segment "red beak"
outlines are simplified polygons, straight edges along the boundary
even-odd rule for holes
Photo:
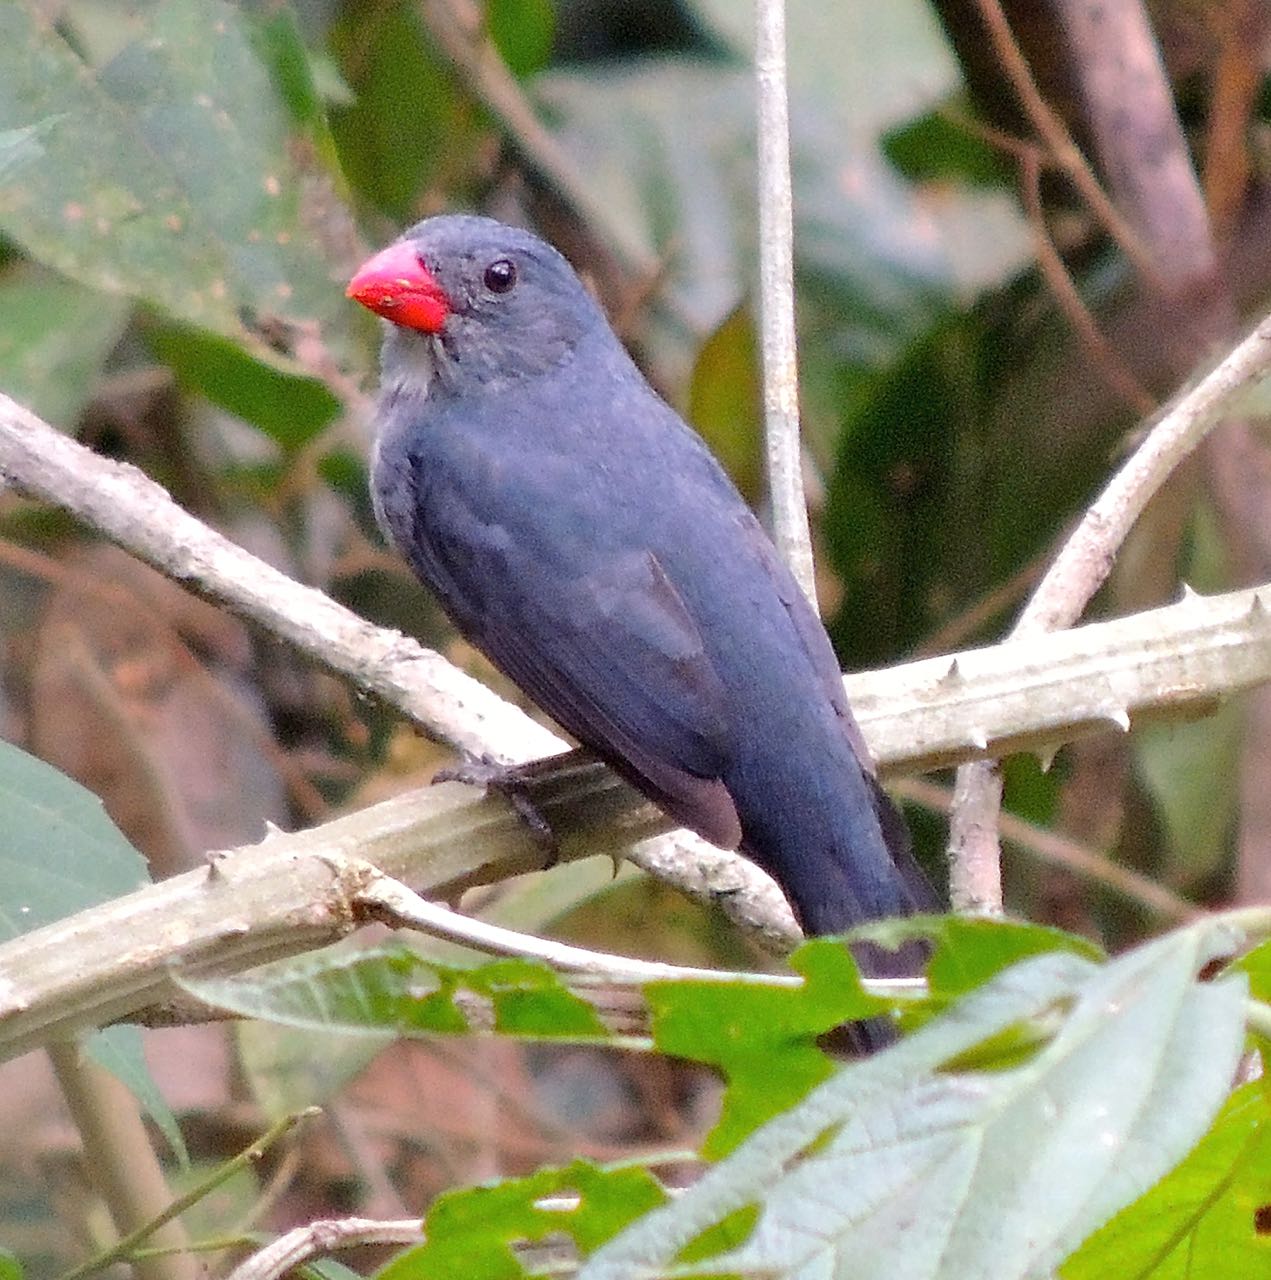
[[[410,242],[399,242],[389,246],[365,262],[349,283],[345,294],[372,311],[396,324],[430,333],[440,332],[451,309],[448,297],[432,275],[420,262]]]

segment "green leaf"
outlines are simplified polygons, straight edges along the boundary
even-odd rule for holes
[[[1223,1101],[1243,1043],[1244,981],[1198,982],[1196,974],[1232,941],[1224,926],[1204,923],[1176,932],[1098,967],[1064,952],[1038,956],[1006,971],[911,1036],[869,1060],[843,1068],[789,1111],[759,1131],[668,1205],[655,1210],[594,1255],[579,1280],[616,1280],[658,1273],[708,1228],[749,1205],[760,1204],[759,1220],[743,1245],[699,1264],[692,1274],[717,1273],[889,1276],[907,1280],[1014,1280],[1045,1275],[1084,1238],[1160,1179],[1201,1138]],[[1068,1010],[1052,1041],[1024,1064],[993,1072],[948,1071],[940,1068],[1024,1019],[1055,1016]]]
[[[107,816],[99,798],[47,764],[9,744],[0,741],[0,940],[6,940],[143,886],[148,880],[144,861]]]
[[[1056,928],[1014,921],[979,919],[951,915],[924,918],[924,936],[934,939],[936,946],[925,970],[932,996],[954,997],[973,990],[1012,965],[1030,957],[1056,951],[1066,951],[1092,961],[1105,960],[1103,952],[1089,940]]]
[[[1199,1280],[1203,1277],[1251,1277],[1271,1274],[1271,1233],[1263,1225],[1271,1210],[1271,1107],[1263,1082],[1253,1082],[1237,1090],[1207,1135],[1178,1168],[1093,1235],[1059,1270],[1064,1280],[1099,1280],[1113,1274],[1120,1280]]]
[[[348,348],[354,320],[325,245],[347,245],[351,229],[311,130],[300,130],[253,46],[251,30],[240,9],[219,0],[171,0],[139,5],[133,16],[139,33],[103,65],[87,64],[29,0],[0,5],[0,128],[21,127],[59,112],[43,134],[44,151],[0,191],[0,228],[32,257],[101,292],[138,298],[183,321],[269,351],[251,326],[283,324],[320,338],[338,353]]]
[[[688,418],[722,464],[752,507],[760,502],[764,491],[764,459],[762,413],[762,388],[758,365],[758,342],[749,309],[741,306],[734,309],[706,340],[697,356],[690,385]]]
[[[1246,735],[1247,707],[1241,699],[1228,699],[1202,720],[1189,723],[1146,724],[1133,735],[1134,760],[1159,810],[1167,837],[1161,877],[1169,884],[1198,885],[1228,865],[1232,832],[1238,820],[1240,763]]]
[[[980,986],[1018,961],[1059,950],[1096,962],[1106,959],[1105,953],[1088,939],[1053,927],[1011,920],[975,918],[949,914],[903,917],[867,923],[851,929],[849,940],[869,940],[894,950],[917,938],[934,944],[925,969],[930,998],[941,1004]]]
[[[141,1028],[134,1026],[122,1024],[101,1029],[88,1039],[85,1045],[87,1055],[118,1078],[130,1091],[159,1128],[171,1148],[183,1165],[189,1163],[189,1156],[176,1118],[151,1076],[144,1055]]]
[[[727,1080],[720,1118],[703,1145],[703,1153],[710,1159],[725,1154],[759,1126],[800,1099],[830,1074],[834,1065],[816,1043],[816,1037],[849,1020],[876,1015],[888,1006],[864,993],[854,960],[841,941],[815,940],[802,945],[790,958],[790,966],[806,978],[803,987],[774,987],[745,982],[658,982],[645,985],[655,1045],[663,1052],[716,1067]]]
[[[951,557],[965,559],[979,547],[955,549],[949,539],[947,518],[957,493],[959,449],[982,402],[978,370],[981,337],[977,320],[954,318],[951,313],[932,323],[903,355],[899,351],[885,372],[865,382],[838,373],[837,382],[843,389],[839,445],[828,487],[823,526],[828,554],[845,585],[844,604],[828,626],[837,650],[865,666],[900,650],[930,630],[935,609],[949,581]]]
[[[490,36],[510,70],[518,77],[526,77],[543,68],[550,59],[555,27],[555,12],[552,0],[485,0],[484,13]]]
[[[1230,967],[1232,971],[1244,973],[1248,977],[1251,997],[1264,1002],[1271,1002],[1271,939],[1259,944],[1234,961]]]
[[[791,83],[799,91],[833,103],[845,126],[857,138],[875,138],[882,131],[937,102],[958,83],[958,67],[933,10],[921,0],[894,0],[883,6],[827,5],[818,0],[790,0],[787,6],[787,44]],[[750,54],[754,41],[753,13],[747,0],[693,0],[692,7],[735,49]]]
[[[789,6],[788,34],[797,251],[800,271],[838,277],[856,298],[875,302],[877,326],[912,338],[925,324],[919,287],[966,295],[1002,281],[1029,258],[1029,237],[1012,197],[1002,191],[943,190],[938,201],[894,172],[877,146],[882,133],[945,101],[960,88],[957,65],[928,5],[919,0],[870,7],[802,0]],[[669,264],[671,282],[691,275],[697,287],[684,296],[727,300],[708,323],[716,324],[735,303],[739,258],[750,281],[753,195],[753,90],[749,71],[734,63],[646,60],[630,74],[604,69],[539,77],[534,86],[561,121],[561,137],[588,183],[614,214],[628,240],[659,251]],[[749,49],[754,20],[748,0],[710,0],[697,6],[737,48]],[[837,343],[838,356],[856,355],[860,348]],[[861,322],[858,307],[848,322]]]
[[[515,1243],[540,1241],[551,1235],[567,1234],[584,1257],[634,1219],[663,1202],[666,1197],[649,1172],[635,1166],[605,1169],[580,1159],[563,1168],[541,1170],[528,1177],[444,1194],[437,1199],[424,1221],[426,1243],[399,1256],[378,1273],[378,1280],[513,1280],[526,1274],[510,1247]],[[542,1202],[549,1197],[577,1198],[577,1206],[545,1207]]]
[[[325,161],[333,166],[336,158],[334,142],[328,130],[322,98],[291,7],[279,4],[248,15],[248,37],[261,62],[270,69],[272,80],[294,123],[305,130],[321,150]]]
[[[147,328],[147,339],[157,358],[174,369],[183,388],[198,391],[219,406],[255,425],[284,448],[298,448],[314,438],[340,412],[340,402],[319,379],[292,374],[254,358],[239,345],[218,335],[186,327],[154,325]]]
[[[378,1034],[459,1034],[472,1030],[468,1012],[474,1007],[492,1010],[492,1029],[500,1034],[538,1038],[581,1040],[610,1039],[592,1006],[568,990],[549,968],[526,960],[497,960],[469,970],[433,963],[402,944],[352,952],[339,948],[272,964],[235,978],[201,978],[177,974],[176,980],[198,998],[229,1011],[304,1028]]]
[[[91,394],[101,369],[122,335],[131,309],[127,301],[92,291],[52,274],[33,270],[14,270],[0,277],[0,389],[52,424],[72,428]]]
[[[997,151],[969,127],[959,124],[942,110],[934,110],[886,131],[882,139],[882,147],[889,160],[907,177],[915,181],[956,181],[983,187],[999,187],[1011,181],[1012,171]],[[954,100],[953,107],[970,119],[974,110],[960,97]]]
[[[425,185],[459,157],[471,154],[478,123],[469,105],[457,94],[450,68],[428,41],[415,0],[356,0],[344,6],[329,38],[344,77],[356,96],[351,106],[332,111],[332,126],[344,171],[354,189],[399,222],[418,217],[419,199]]]

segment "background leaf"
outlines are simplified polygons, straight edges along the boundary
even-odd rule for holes
[[[8,743],[0,741],[0,938],[12,938],[97,903],[134,890],[148,882],[144,861],[107,817],[99,799],[56,770]]]
[[[47,272],[33,269],[7,272],[0,279],[0,388],[49,422],[71,429],[93,391],[106,361],[122,334],[131,309],[126,299],[107,297]]]
[[[352,242],[329,177],[318,163],[306,168],[292,120],[254,49],[242,11],[216,0],[196,4],[173,0],[145,6],[145,38],[129,42],[100,66],[87,65],[28,0],[0,7],[0,128],[24,127],[58,112],[47,128],[44,157],[31,160],[0,194],[0,229],[40,261],[95,289],[141,299],[189,323],[227,335],[268,355],[269,349],[255,338],[256,326],[271,320],[319,332],[337,351],[347,348],[352,320],[324,246],[335,243],[347,253]]]
[[[104,1028],[96,1032],[86,1041],[85,1052],[96,1062],[117,1077],[136,1097],[144,1110],[154,1121],[172,1150],[183,1164],[188,1164],[189,1158],[183,1136],[173,1113],[156,1084],[146,1064],[141,1028],[121,1024]]]
[[[474,1029],[459,997],[474,996],[492,1008],[492,1029],[500,1034],[555,1038],[608,1040],[608,1034],[591,1006],[567,989],[556,974],[542,965],[524,960],[495,960],[468,970],[437,964],[402,945],[349,952],[343,948],[271,964],[234,979],[179,976],[180,985],[210,1004],[248,1016],[267,1018],[303,1028],[365,1033],[454,1034]]]

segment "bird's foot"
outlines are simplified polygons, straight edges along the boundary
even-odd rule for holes
[[[553,867],[559,859],[559,845],[552,827],[530,795],[531,774],[528,768],[501,764],[484,755],[480,757],[469,757],[456,765],[441,769],[432,778],[433,783],[453,781],[497,792],[505,797],[526,826],[546,857],[544,869]]]

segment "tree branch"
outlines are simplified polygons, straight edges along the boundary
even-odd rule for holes
[[[227,1280],[278,1280],[311,1259],[339,1250],[370,1244],[416,1244],[424,1241],[421,1218],[386,1221],[350,1217],[346,1219],[319,1220],[286,1232],[239,1264],[230,1274]]]
[[[208,872],[191,872],[0,946],[0,1046],[15,1053],[57,1034],[119,1018],[172,994],[165,973],[170,964],[241,969],[331,941],[357,924],[350,898],[336,882],[332,859],[365,858],[386,874],[434,896],[539,867],[542,853],[503,800],[452,784],[398,799],[296,835],[273,834],[260,845],[219,855]],[[1128,728],[1132,718],[1150,711],[1201,709],[1236,690],[1271,679],[1271,615],[1255,590],[1200,600],[1055,635],[1028,635],[998,646],[849,678],[845,684],[871,748],[884,765],[923,768],[1027,748],[1047,755],[1076,733]],[[407,714],[432,735],[510,761],[563,746],[559,739],[416,643],[367,623],[313,590],[296,584],[195,520],[136,469],[101,459],[0,395],[0,477],[28,494],[56,503],[161,570],[242,613]],[[620,853],[701,898],[714,901],[773,945],[789,945],[798,935],[775,887],[750,863],[684,836],[629,846],[667,828],[667,819],[600,766],[573,755],[543,764],[531,779],[532,796],[562,840],[562,857]],[[1091,512],[1058,563],[1104,564],[1152,484],[1195,442],[1222,400],[1264,368],[1271,348],[1269,321],[1169,412]]]
[[[327,944],[357,927],[365,917],[364,884],[347,874],[354,859],[431,897],[454,897],[464,888],[542,867],[542,849],[505,799],[452,782],[408,794],[297,834],[272,833],[262,843],[213,855],[208,866],[79,913],[0,946],[0,1059],[174,997],[169,968],[231,972]],[[1240,688],[1271,679],[1271,610],[1255,590],[1181,604],[1105,623],[851,678],[846,686],[863,712],[864,731],[894,765],[914,760],[917,749],[928,764],[956,759],[955,739],[965,755],[1030,748],[1048,753],[1072,733],[1127,728],[1131,718],[1153,712],[1198,712]],[[529,794],[560,840],[559,858],[628,854],[631,843],[667,829],[668,819],[600,765],[574,753],[527,771]],[[682,837],[638,846],[659,851],[646,865],[679,887],[732,911],[744,923],[762,923],[768,943],[786,950],[799,936],[775,886],[745,860]]]
[[[1073,624],[1109,573],[1117,551],[1148,502],[1177,466],[1218,422],[1219,411],[1236,393],[1262,376],[1271,362],[1271,318],[1266,318],[1196,385],[1165,410],[1134,453],[1089,508],[1036,589],[1011,633],[1011,641],[1035,637]],[[952,898],[955,909],[995,912],[1001,909],[1001,888],[996,837],[996,815],[1000,808],[1002,782],[992,766],[976,763],[959,771],[950,834],[950,854],[953,864]]]
[[[471,755],[492,754],[503,763],[518,763],[568,749],[564,741],[433,652],[396,632],[374,626],[316,589],[302,585],[242,549],[179,507],[165,490],[134,467],[96,455],[0,393],[0,480],[25,494],[60,507],[156,569],[256,623],[320,664],[402,711],[432,737]]]
[[[1040,92],[1025,58],[1016,42],[1000,0],[978,0],[979,9],[988,35],[1001,66],[1012,85],[1023,109],[1057,165],[1064,172],[1090,208],[1145,280],[1159,286],[1161,282],[1158,264],[1104,190],[1061,118],[1053,111]]]

